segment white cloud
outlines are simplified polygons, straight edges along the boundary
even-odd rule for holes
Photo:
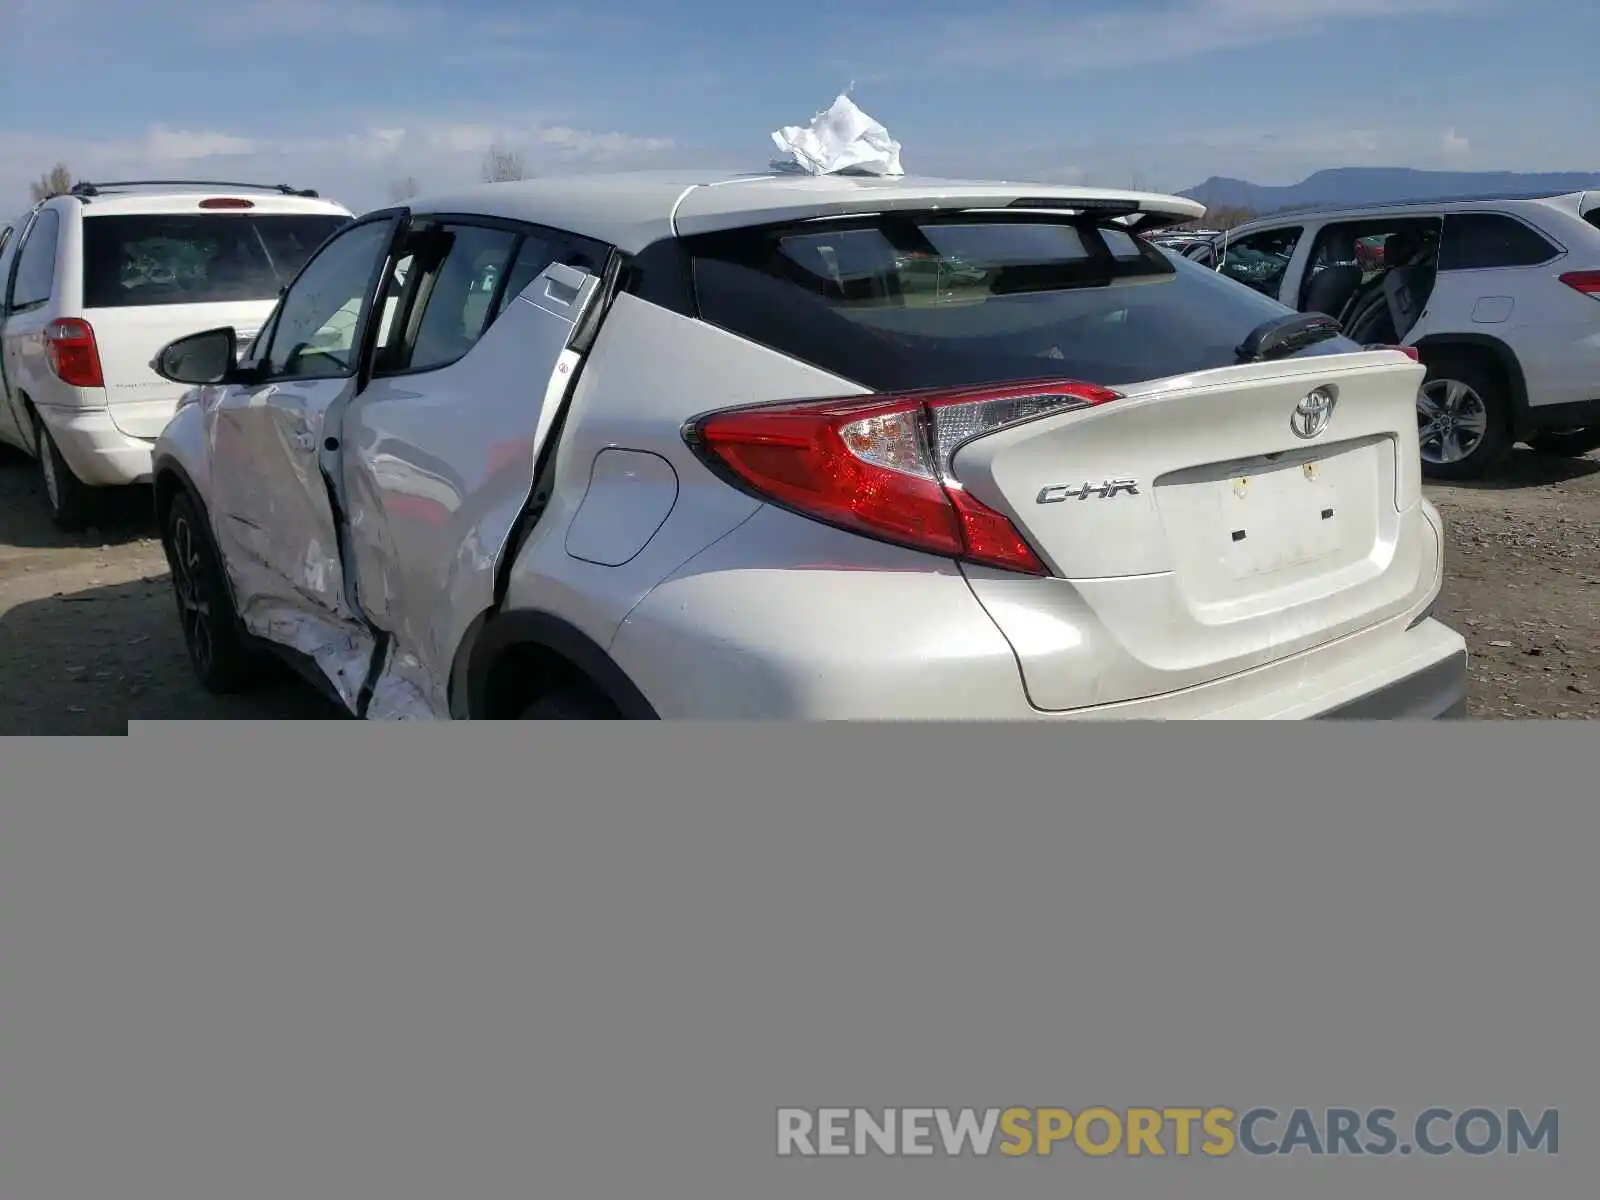
[[[1471,142],[1467,137],[1459,135],[1455,129],[1451,128],[1445,131],[1441,140],[1441,152],[1446,158],[1457,159],[1469,156],[1472,149]]]
[[[483,157],[492,145],[521,152],[531,173],[652,165],[674,148],[673,139],[614,131],[593,131],[550,121],[482,123],[390,120],[363,125],[350,123],[349,133],[305,132],[258,138],[216,129],[178,129],[156,125],[140,137],[62,140],[31,133],[0,133],[0,197],[9,196],[17,208],[25,203],[27,184],[62,161],[78,179],[217,177],[314,187],[359,209],[380,204],[392,180],[410,176],[428,190],[476,182]],[[338,128],[337,119],[322,124]]]
[[[257,144],[255,140],[212,131],[173,130],[158,125],[151,129],[139,152],[155,161],[187,162],[215,157],[248,155],[254,152]]]

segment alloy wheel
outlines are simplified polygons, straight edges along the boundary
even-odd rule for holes
[[[1421,455],[1426,463],[1441,465],[1460,463],[1480,449],[1488,433],[1489,414],[1487,405],[1477,391],[1467,384],[1454,379],[1435,379],[1424,384],[1417,395],[1417,414]]]
[[[179,515],[173,522],[171,534],[171,569],[184,637],[192,657],[202,670],[210,669],[214,652],[211,626],[212,608],[205,581],[205,571],[198,539],[188,519]]]

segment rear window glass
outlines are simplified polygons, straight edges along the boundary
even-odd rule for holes
[[[1510,217],[1491,212],[1446,215],[1438,265],[1440,270],[1484,269],[1539,265],[1557,256],[1558,249],[1530,227]]]
[[[864,222],[743,231],[688,240],[700,316],[713,324],[880,392],[1063,376],[1112,386],[1236,364],[1236,348],[1254,328],[1291,310],[1260,294],[1120,230],[1081,226],[1064,220],[891,215]],[[1308,354],[1353,350],[1355,344],[1339,337],[1313,346]]]
[[[349,219],[337,215],[253,214],[159,214],[84,216],[84,307],[95,308],[274,300],[318,246]]]

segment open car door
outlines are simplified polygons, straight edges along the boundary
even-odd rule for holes
[[[408,209],[396,208],[369,214],[338,231],[303,267],[241,365],[242,380],[219,388],[203,419],[212,462],[212,525],[232,580],[241,618],[249,631],[312,662],[350,712],[359,713],[365,702],[379,638],[365,619],[352,591],[341,515],[345,508],[338,466],[343,409],[369,384],[377,339],[390,323],[374,319],[382,298],[384,315],[393,316],[388,286],[411,218]]]
[[[344,485],[347,549],[357,600],[381,642],[368,717],[438,719],[448,715],[451,667],[469,625],[494,605],[501,566],[514,552],[519,532],[534,515],[536,477],[580,366],[592,322],[619,266],[609,248],[583,239],[478,216],[419,221],[407,241],[412,264],[390,344],[379,355],[373,380],[342,413],[338,470]]]

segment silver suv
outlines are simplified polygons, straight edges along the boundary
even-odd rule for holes
[[[1469,198],[1273,215],[1244,224],[1188,255],[1299,311],[1326,313],[1340,321],[1346,335],[1360,342],[1395,342],[1416,348],[1428,373],[1416,405],[1424,472],[1445,481],[1488,475],[1519,440],[1551,454],[1581,456],[1600,447],[1600,192]]]

